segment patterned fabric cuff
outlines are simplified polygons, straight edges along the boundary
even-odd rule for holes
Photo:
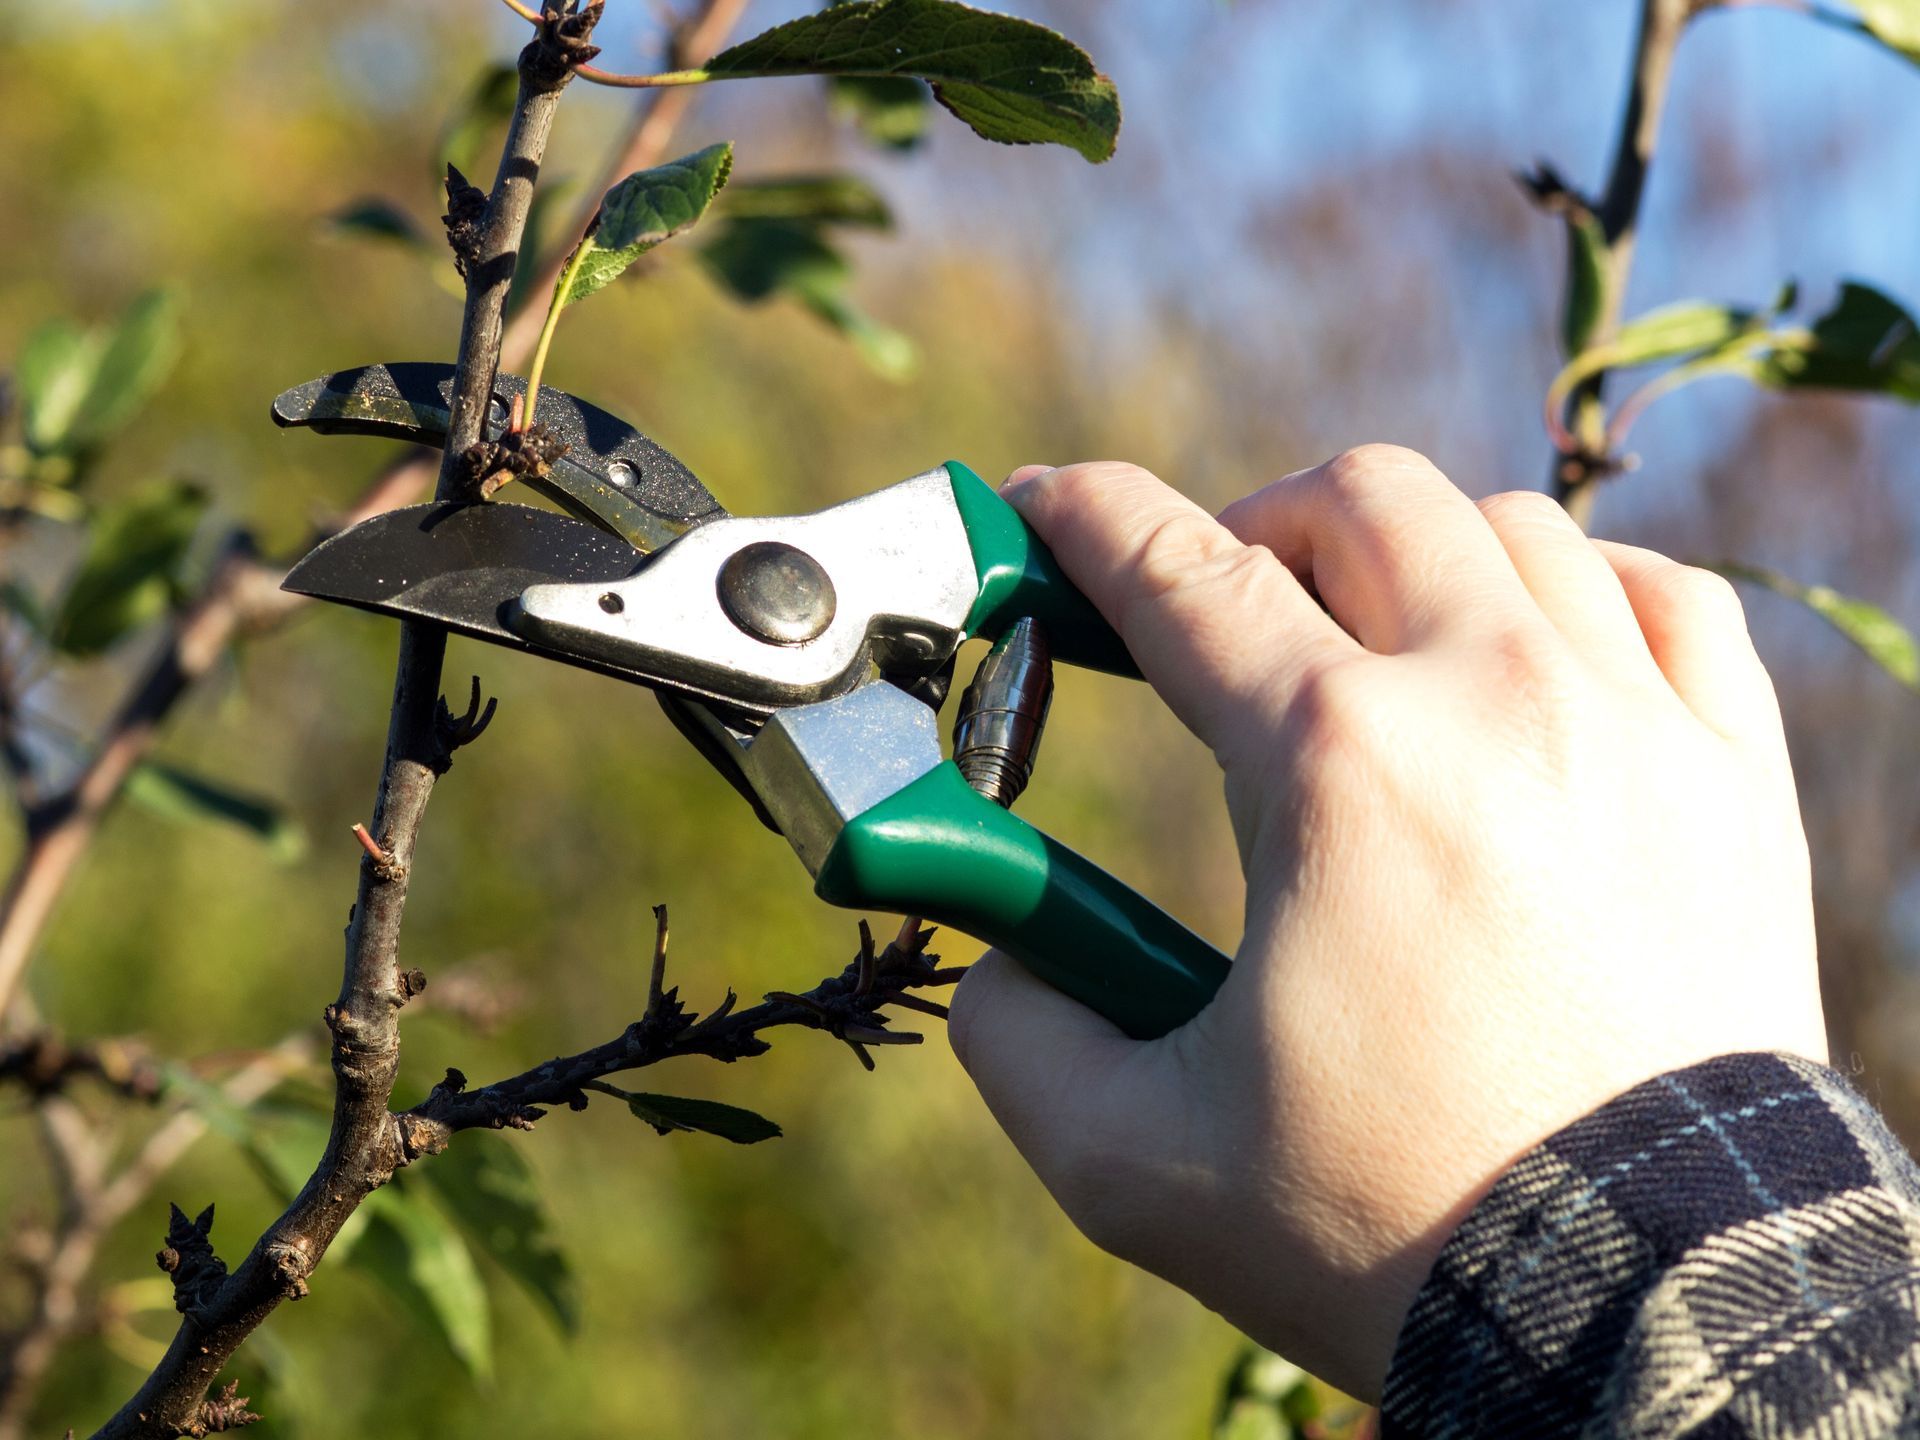
[[[1382,1437],[1693,1436],[1821,1437],[1825,1440],[1920,1433],[1920,1172],[1871,1106],[1836,1072],[1793,1057],[1747,1054],[1721,1057],[1644,1083],[1557,1134],[1519,1161],[1478,1204],[1446,1245],[1405,1320],[1385,1389]]]

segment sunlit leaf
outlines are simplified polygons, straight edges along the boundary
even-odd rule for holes
[[[448,119],[435,150],[431,178],[437,194],[449,162],[466,174],[488,173],[482,162],[482,148],[495,130],[507,123],[512,113],[518,86],[518,73],[514,65],[495,64],[483,69]]]
[[[729,187],[718,209],[728,218],[785,220],[819,224],[837,224],[880,229],[892,228],[893,216],[884,198],[869,183],[849,173],[795,176],[735,182]]]
[[[327,216],[327,222],[334,229],[349,235],[396,243],[410,250],[429,252],[432,248],[427,236],[412,216],[395,203],[380,197],[365,197]]]
[[[1920,0],[1855,0],[1862,25],[1868,33],[1916,64],[1920,64]]]
[[[707,1133],[741,1144],[750,1144],[781,1136],[782,1131],[778,1125],[755,1112],[714,1101],[656,1094],[615,1091],[634,1115],[663,1135],[675,1131]]]
[[[1121,119],[1117,91],[1080,48],[1058,34],[1032,22],[944,0],[851,0],[777,27],[720,53],[702,68],[712,76],[817,75],[920,79],[930,83],[935,99],[984,138],[1009,143],[1056,143],[1069,146],[1091,161],[1103,161],[1113,154]]]
[[[849,117],[871,142],[895,150],[913,149],[924,139],[931,113],[931,97],[927,86],[917,79],[899,76],[837,76],[828,78],[830,108],[835,113]]]
[[[1300,1427],[1318,1417],[1320,1407],[1309,1376],[1297,1366],[1258,1346],[1246,1345],[1225,1380],[1210,1440],[1301,1440],[1305,1433]]]
[[[266,845],[272,857],[284,864],[298,859],[305,851],[306,838],[302,828],[270,801],[229,788],[220,783],[158,761],[145,761],[130,774],[126,789],[127,797],[148,810],[172,820],[191,823],[222,823],[241,829]]]
[[[173,369],[180,347],[180,306],[177,295],[165,290],[151,290],[136,298],[107,331],[86,393],[68,431],[63,448],[79,452],[93,449],[112,437],[137,413]]]
[[[1884,394],[1920,404],[1920,333],[1910,312],[1882,293],[1858,282],[1844,283],[1836,303],[1803,335],[1786,335],[1759,363],[1753,377],[1758,383],[1778,388],[1828,388]]]
[[[99,653],[131,629],[164,613],[171,603],[179,570],[207,502],[204,492],[186,482],[172,482],[148,487],[100,513],[90,529],[87,551],[58,608],[51,631],[52,642],[64,652],[82,657]]]
[[[564,305],[595,293],[623,273],[641,255],[696,223],[728,178],[732,162],[732,147],[722,142],[663,165],[629,175],[606,194],[595,229],[576,252],[561,280],[557,303]]]
[[[453,1223],[414,1188],[401,1189],[397,1181],[369,1195],[361,1206],[371,1217],[351,1257],[351,1264],[379,1282],[419,1324],[438,1333],[469,1373],[480,1379],[492,1378],[492,1330],[488,1298],[472,1254]]]
[[[101,348],[101,340],[58,318],[42,324],[29,335],[18,354],[15,376],[19,390],[25,443],[34,455],[48,455],[62,451],[93,378]]]
[[[434,1188],[439,1200],[475,1247],[492,1258],[549,1313],[563,1333],[576,1333],[581,1312],[578,1284],[569,1259],[559,1244],[538,1181],[521,1153],[510,1143],[487,1135],[463,1136],[422,1168],[421,1173]]]
[[[1776,571],[1739,562],[1723,561],[1710,567],[1729,577],[1752,582],[1808,606],[1904,686],[1920,692],[1920,645],[1910,631],[1887,612],[1867,602],[1843,595],[1824,585],[1804,585]]]

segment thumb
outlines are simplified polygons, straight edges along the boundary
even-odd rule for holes
[[[1065,572],[1118,632],[1148,681],[1189,728],[1220,754],[1236,722],[1265,711],[1276,696],[1283,699],[1313,666],[1353,648],[1353,643],[1308,595],[1293,574],[1267,548],[1246,545],[1194,503],[1137,466],[1114,462],[1094,462],[1047,470],[1027,466],[1016,472],[1002,492],[1049,546]]]

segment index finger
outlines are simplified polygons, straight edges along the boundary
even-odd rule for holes
[[[1121,636],[1145,678],[1186,725],[1219,755],[1228,745],[1236,722],[1253,709],[1273,714],[1312,669],[1359,651],[1269,549],[1244,544],[1204,510],[1141,468],[1117,462],[1090,462],[1039,472],[1021,471],[1003,493],[1050,546],[1063,569]]]

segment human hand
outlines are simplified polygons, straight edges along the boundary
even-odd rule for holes
[[[996,953],[974,966],[954,997],[952,1043],[994,1114],[1066,1212],[1095,1243],[1181,1286],[1257,1339],[1355,1395],[1377,1397],[1403,1315],[1452,1228],[1512,1162],[1555,1131],[1645,1079],[1722,1053],[1772,1049],[1825,1060],[1806,849],[1776,700],[1727,582],[1648,551],[1588,539],[1546,495],[1510,492],[1475,505],[1416,453],[1375,445],[1274,483],[1213,518],[1139,468],[1111,462],[1017,471],[1006,493],[1128,644],[1145,677],[1219,761],[1247,885],[1245,932],[1231,975],[1208,1010],[1165,1039],[1138,1043]]]

